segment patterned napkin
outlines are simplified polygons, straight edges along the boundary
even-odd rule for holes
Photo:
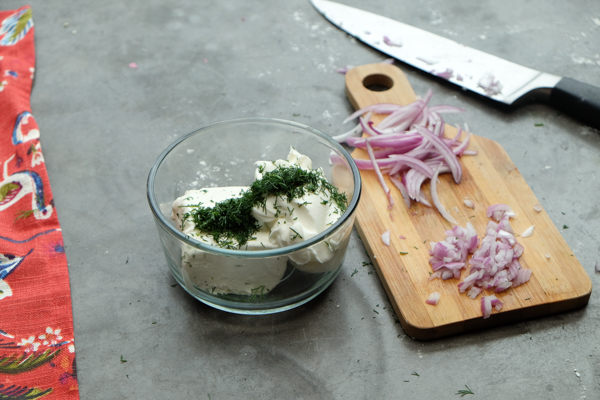
[[[0,11],[0,400],[53,399],[79,399],[75,364],[73,323],[68,271],[61,230],[54,205],[39,139],[40,134],[29,104],[35,64],[34,29],[31,8],[25,7],[15,11]]]

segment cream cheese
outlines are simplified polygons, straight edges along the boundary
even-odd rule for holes
[[[294,267],[304,272],[321,273],[339,267],[344,252],[336,251],[342,239],[348,237],[345,229],[331,238],[304,249],[293,252],[281,257],[262,259],[227,257],[216,255],[188,246],[182,252],[182,274],[185,280],[209,292],[253,295],[259,290],[265,294],[280,282],[285,272],[288,259]],[[252,215],[259,223],[260,228],[240,249],[249,251],[264,250],[285,247],[303,242],[324,231],[341,217],[342,212],[326,192],[313,193],[307,192],[301,197],[290,200],[285,196],[267,196],[264,205],[253,206]],[[176,225],[185,235],[212,246],[220,246],[209,233],[199,231],[186,213],[199,204],[212,208],[216,203],[232,198],[240,197],[249,187],[222,187],[187,191],[173,203],[172,218]],[[300,168],[307,171],[312,170],[312,161],[292,148],[286,160],[268,161],[256,161],[255,179],[260,180],[267,173],[280,168]]]

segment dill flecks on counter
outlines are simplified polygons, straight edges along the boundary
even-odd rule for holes
[[[221,247],[232,248],[244,246],[260,228],[258,221],[252,216],[252,207],[259,206],[266,210],[266,201],[268,196],[274,196],[291,201],[298,198],[302,198],[307,193],[321,193],[329,197],[329,203],[334,204],[342,213],[346,210],[348,203],[345,193],[339,193],[337,189],[327,181],[323,174],[316,170],[304,170],[299,167],[279,167],[272,171],[264,173],[262,179],[254,181],[248,190],[241,193],[241,197],[229,199],[216,203],[213,208],[204,207],[200,204],[182,216],[184,221],[190,219],[194,224],[196,229],[210,234]],[[259,168],[259,172],[264,172],[264,168]],[[291,216],[292,211],[288,210]]]

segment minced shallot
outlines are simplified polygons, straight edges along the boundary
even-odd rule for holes
[[[529,281],[533,270],[521,267],[519,259],[525,249],[517,241],[508,219],[515,214],[508,205],[499,204],[488,207],[487,216],[494,219],[489,221],[486,227],[486,235],[480,240],[471,224],[467,222],[467,227],[454,226],[452,230],[446,232],[446,240],[432,243],[430,262],[433,272],[429,280],[437,278],[445,279],[460,278],[462,269],[469,265],[469,273],[458,285],[458,290],[474,300],[484,290],[493,290],[497,293],[520,285]],[[498,310],[503,304],[494,296],[484,296],[481,301],[484,318],[488,318],[491,313],[492,305]],[[468,254],[472,254],[471,258],[467,262]]]

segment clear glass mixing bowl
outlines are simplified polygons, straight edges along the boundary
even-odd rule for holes
[[[202,302],[218,309],[241,314],[266,314],[288,310],[303,304],[317,296],[331,284],[339,273],[344,260],[361,191],[360,174],[351,156],[336,142],[324,133],[304,125],[289,121],[261,118],[246,118],[212,124],[190,133],[177,140],[161,153],[150,172],[147,185],[147,195],[170,271],[179,284],[191,295]],[[311,158],[313,168],[322,168],[329,182],[346,195],[349,202],[347,210],[335,223],[319,234],[303,242],[282,248],[256,251],[232,250],[206,244],[183,234],[171,218],[173,201],[189,190],[209,187],[248,186],[254,181],[255,161],[285,159],[291,147]],[[309,256],[319,246],[328,246],[331,254],[322,261]],[[247,291],[233,294],[227,287],[243,285],[247,279]]]

